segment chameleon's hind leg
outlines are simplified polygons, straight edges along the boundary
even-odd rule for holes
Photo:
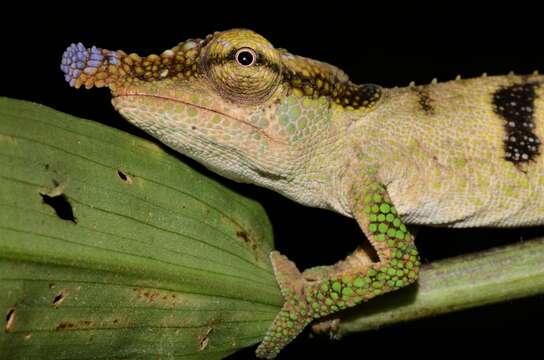
[[[406,286],[417,279],[420,262],[411,234],[400,219],[384,187],[379,182],[369,181],[363,186],[354,187],[350,194],[352,201],[352,213],[378,254],[379,262],[371,262],[363,250],[359,249],[342,261],[334,265],[317,267],[300,273],[295,264],[277,252],[271,252],[271,259],[276,277],[285,301],[284,305],[272,324],[256,352],[258,357],[271,359],[275,357],[282,348],[290,342],[314,319],[320,318],[370,299],[378,295]]]

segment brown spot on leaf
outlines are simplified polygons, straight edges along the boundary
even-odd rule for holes
[[[5,332],[8,332],[13,328],[15,320],[16,315],[16,311],[15,308],[10,308],[12,309],[9,309],[6,316],[5,327]]]
[[[60,321],[56,327],[55,330],[60,331],[69,330],[73,330],[89,328],[93,326],[94,326],[94,322],[89,320],[81,320],[76,322],[66,321]]]
[[[147,302],[152,303],[154,303],[158,297],[159,299],[161,294],[157,291],[154,291],[149,289],[139,288],[134,288],[133,290],[137,293],[139,297],[144,298]]]
[[[142,300],[149,304],[159,304],[169,306],[174,306],[179,305],[184,303],[188,300],[182,296],[177,296],[176,294],[169,291],[145,288],[133,288],[133,290],[137,296],[138,300]]]
[[[66,321],[61,321],[57,326],[55,329],[55,330],[59,331],[72,329],[74,328],[74,324],[70,322]]]
[[[236,232],[236,236],[244,241],[247,245],[251,247],[252,250],[256,250],[257,246],[254,240],[249,237],[248,233],[244,230],[239,230]]]
[[[151,303],[155,302],[156,298],[160,296],[159,295],[157,292],[147,291],[143,293],[144,297]]]
[[[91,327],[94,326],[94,321],[88,320],[80,320],[76,322],[66,321],[64,320],[60,322],[59,323],[55,329],[55,330],[59,331],[66,330],[71,330],[86,329]]]

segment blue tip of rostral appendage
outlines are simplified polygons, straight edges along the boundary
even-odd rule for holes
[[[95,47],[87,48],[81,43],[76,44],[72,44],[67,48],[63,54],[60,67],[64,74],[65,79],[73,88],[76,84],[76,82],[82,72],[88,75],[93,75],[100,66],[107,64],[117,65],[119,62],[118,56],[116,52],[111,51]]]

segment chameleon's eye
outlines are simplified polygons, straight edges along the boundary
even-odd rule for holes
[[[262,103],[272,96],[280,83],[282,74],[281,69],[281,64],[278,51],[263,37],[248,30],[233,30],[219,33],[209,40],[202,52],[202,65],[207,78],[221,96],[229,100],[250,105]]]
[[[247,67],[252,66],[256,63],[256,54],[254,50],[250,48],[246,47],[245,47],[238,50],[235,55],[235,59],[239,65]]]

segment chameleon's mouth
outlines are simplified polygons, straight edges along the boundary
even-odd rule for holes
[[[183,100],[162,95],[158,95],[142,93],[136,93],[128,92],[126,93],[118,94],[113,97],[150,97],[164,100],[171,101],[213,113],[227,118],[242,124],[256,131],[264,137],[271,141],[276,143],[285,144],[285,143],[279,140],[272,137],[268,134],[262,129],[244,120],[223,112],[210,108],[204,106],[191,103]]]

